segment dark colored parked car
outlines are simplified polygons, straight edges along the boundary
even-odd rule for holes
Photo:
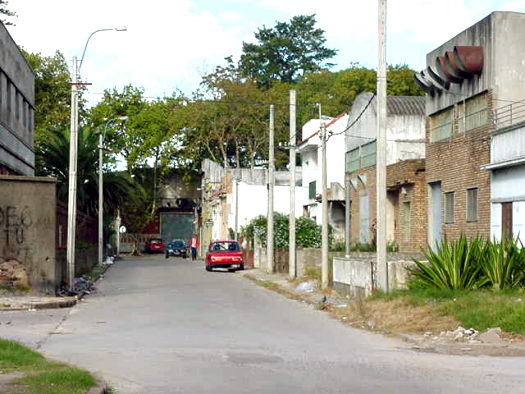
[[[156,239],[152,239],[148,240],[145,244],[145,252],[148,253],[160,253],[164,252],[165,248],[165,246],[162,239],[158,238]]]
[[[205,267],[208,272],[216,268],[226,268],[230,270],[236,270],[234,269],[243,270],[244,268],[244,264],[242,258],[242,253],[237,241],[229,240],[223,241],[215,241],[210,244],[207,254],[206,253]]]
[[[187,257],[188,248],[186,244],[183,240],[174,240],[168,244],[166,248],[166,258],[170,257],[171,256],[179,256],[184,258],[188,258]]]

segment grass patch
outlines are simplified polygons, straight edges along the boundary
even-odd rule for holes
[[[430,313],[437,318],[448,317],[465,327],[483,331],[491,327],[501,327],[502,330],[510,333],[525,334],[525,291],[521,289],[498,291],[481,290],[473,291],[450,290],[446,289],[416,289],[408,291],[398,291],[387,294],[378,293],[363,302],[370,310],[382,303],[391,305],[393,312],[399,312],[400,304]],[[437,331],[429,328],[425,331]],[[431,321],[430,327],[436,326]]]
[[[0,339],[0,369],[4,372],[21,372],[25,375],[12,381],[14,385],[24,385],[24,392],[37,393],[51,393],[62,394],[84,393],[96,384],[95,378],[85,371],[71,367],[65,364],[48,361],[42,355],[15,342],[6,340]]]

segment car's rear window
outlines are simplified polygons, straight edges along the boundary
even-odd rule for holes
[[[239,246],[237,242],[216,242],[211,245],[210,250],[216,252],[239,251]]]
[[[162,239],[153,239],[149,241],[151,242],[149,243],[157,244],[155,243],[159,244],[157,243],[162,243]]]

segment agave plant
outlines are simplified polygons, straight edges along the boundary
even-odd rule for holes
[[[525,250],[519,239],[510,239],[503,239],[502,241],[486,242],[483,248],[483,258],[481,262],[483,272],[493,289],[498,290],[520,286],[524,278],[525,260]]]
[[[436,245],[436,252],[429,247],[422,251],[427,261],[423,261],[415,260],[416,268],[407,268],[411,276],[408,282],[409,288],[433,288],[459,290],[469,290],[481,287],[487,283],[487,278],[481,276],[481,264],[483,245],[483,240],[479,238],[474,238],[469,242],[463,234],[457,241],[450,242],[445,238],[441,243]]]

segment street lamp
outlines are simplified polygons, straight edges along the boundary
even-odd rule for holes
[[[70,130],[70,146],[69,169],[68,196],[68,221],[67,244],[67,259],[68,287],[70,291],[73,291],[74,285],[75,261],[76,214],[77,195],[77,155],[78,133],[78,86],[83,84],[78,82],[80,69],[82,64],[89,41],[94,34],[98,32],[115,30],[116,31],[126,31],[126,28],[112,28],[108,29],[100,29],[91,33],[86,42],[80,62],[78,62],[76,57],[73,57],[71,91],[71,107]]]
[[[107,120],[104,128],[104,132],[99,134],[99,196],[98,219],[98,262],[99,264],[103,262],[103,143],[108,129],[117,121],[124,121],[128,119],[127,115],[126,116],[119,117]]]

